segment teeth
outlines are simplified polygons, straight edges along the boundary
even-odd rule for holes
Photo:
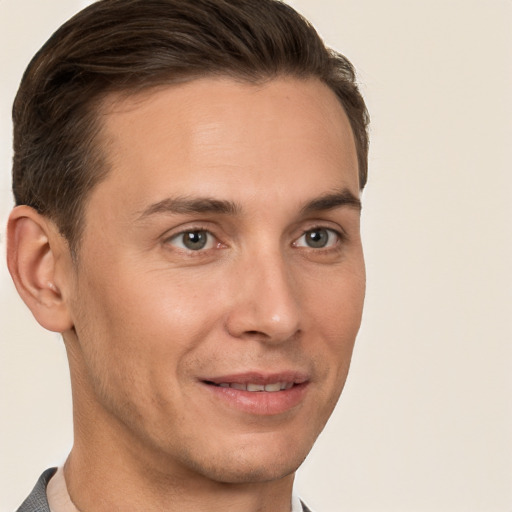
[[[224,388],[229,388],[229,387],[234,389],[252,392],[260,392],[264,391],[269,392],[274,392],[291,389],[293,386],[293,382],[277,382],[264,385],[251,383],[246,384],[240,383],[221,383],[217,385]]]
[[[264,391],[265,389],[265,385],[255,384],[247,384],[247,391],[255,392],[258,391]]]
[[[265,386],[262,384],[247,384],[247,391],[265,391]]]

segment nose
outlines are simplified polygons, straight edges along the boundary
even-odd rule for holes
[[[293,276],[291,271],[281,255],[271,255],[267,253],[250,259],[246,264],[242,265],[234,280],[232,291],[233,302],[227,318],[227,330],[233,337],[258,339],[266,343],[281,343],[297,336],[301,330],[300,320],[301,316],[298,283],[294,282]]]

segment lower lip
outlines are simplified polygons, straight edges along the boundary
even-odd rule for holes
[[[240,411],[254,415],[267,416],[282,414],[298,406],[304,398],[308,386],[307,382],[299,384],[295,384],[292,388],[275,392],[269,392],[261,391],[253,392],[217,386],[204,383],[211,393],[229,406]]]

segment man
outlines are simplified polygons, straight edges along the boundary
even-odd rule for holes
[[[36,55],[26,71],[13,107],[14,139],[13,187],[16,203],[8,223],[8,266],[19,293],[43,328],[62,333],[69,360],[73,397],[75,442],[63,468],[47,470],[19,511],[262,511],[308,510],[292,493],[293,477],[333,410],[345,382],[363,307],[365,276],[359,229],[360,198],[367,174],[367,113],[348,60],[326,48],[312,27],[286,4],[272,0],[102,0],[85,9],[60,28]]]

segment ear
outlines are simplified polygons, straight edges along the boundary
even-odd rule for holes
[[[19,206],[14,208],[9,217],[7,228],[7,259],[8,267],[18,293],[29,308],[36,319],[43,327],[51,331],[62,332],[74,327],[65,298],[61,288],[68,288],[71,277],[72,265],[71,257],[67,242],[60,234],[54,224],[31,207],[25,206]]]

